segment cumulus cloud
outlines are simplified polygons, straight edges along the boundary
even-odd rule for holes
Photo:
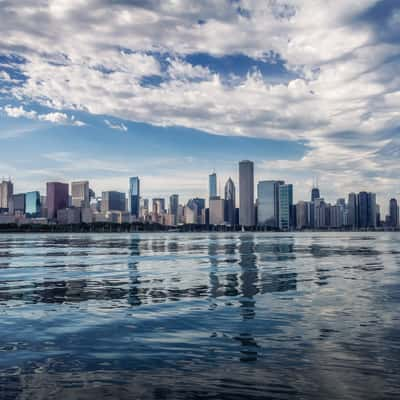
[[[372,21],[369,16],[379,1],[350,2],[346,0],[242,0],[232,1],[164,0],[134,1],[82,0],[40,2],[36,0],[13,1],[4,0],[0,20],[0,53],[19,55],[23,61],[13,64],[25,79],[23,83],[10,88],[7,93],[16,99],[36,102],[55,110],[46,116],[27,114],[19,116],[65,124],[69,120],[64,110],[77,110],[163,126],[179,125],[221,135],[236,135],[305,141],[311,149],[304,159],[292,164],[277,162],[275,166],[317,170],[324,176],[336,173],[339,182],[362,181],[367,173],[377,175],[375,182],[382,189],[389,169],[381,151],[393,137],[384,132],[395,132],[399,124],[400,80],[398,73],[400,49],[394,34],[387,38],[378,26],[383,26],[387,31],[396,32],[400,7],[392,9],[384,21]],[[286,69],[296,75],[288,82],[269,83],[260,71],[252,70],[242,78],[201,65],[191,64],[186,59],[187,55],[205,53],[217,58],[239,54],[267,62],[276,62],[274,56],[278,54]],[[108,127],[125,131],[127,126],[105,120]],[[22,107],[10,111],[10,115],[27,113]],[[0,79],[8,79],[9,75],[3,72]],[[345,176],[351,167],[352,177]],[[364,143],[370,143],[370,148],[366,151]]]

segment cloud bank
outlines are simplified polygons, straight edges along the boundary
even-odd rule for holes
[[[285,160],[264,164],[264,168],[277,176],[289,168],[295,171],[307,171],[326,180],[335,179],[338,191],[350,190],[364,185],[383,193],[397,185],[400,169],[391,148],[398,148],[400,89],[399,5],[392,1],[365,0],[361,2],[350,2],[346,0],[225,0],[221,1],[173,0],[108,1],[104,0],[30,0],[16,1],[2,0],[0,4],[0,53],[3,57],[0,79],[4,81],[3,93],[17,101],[37,103],[55,110],[51,114],[37,115],[20,107],[6,111],[9,116],[67,123],[67,112],[75,110],[161,126],[178,125],[217,134],[306,141],[310,150],[302,160],[289,163]],[[216,60],[243,55],[254,61],[255,67],[240,75],[213,66],[188,61],[191,55],[203,55]],[[272,67],[280,63],[291,79],[268,79],[268,73],[256,67],[261,63]],[[105,121],[108,127],[125,131],[126,125]]]

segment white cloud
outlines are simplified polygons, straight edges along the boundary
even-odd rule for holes
[[[74,116],[70,117],[67,114],[58,112],[52,112],[45,114],[39,114],[33,110],[27,111],[21,106],[14,107],[10,105],[4,106],[4,111],[9,117],[14,118],[26,118],[36,120],[49,122],[57,124],[65,125],[69,125],[82,126],[86,125],[83,121],[76,120]]]
[[[380,153],[384,143],[381,139],[382,132],[392,131],[397,127],[400,115],[399,108],[400,79],[397,72],[400,49],[397,43],[381,42],[372,24],[355,22],[358,16],[376,4],[376,0],[352,2],[345,0],[240,0],[233,2],[206,0],[174,0],[134,2],[135,6],[123,1],[92,0],[88,3],[80,0],[68,1],[54,0],[38,4],[35,0],[15,1],[2,1],[0,52],[21,54],[27,62],[15,66],[26,76],[26,81],[7,92],[17,99],[32,100],[55,110],[47,115],[38,115],[19,106],[9,110],[10,115],[61,123],[82,124],[66,115],[65,110],[76,110],[162,126],[179,125],[222,135],[243,135],[255,137],[306,141],[311,149],[305,158],[295,163],[277,162],[274,167],[277,174],[287,166],[318,171],[327,176],[337,170],[339,184],[350,186],[366,179],[366,173],[376,174],[380,179],[370,179],[383,190],[390,166]],[[255,59],[268,59],[274,54],[279,54],[289,71],[296,72],[298,76],[289,82],[269,84],[259,71],[251,71],[243,80],[185,61],[185,56],[192,53],[207,53],[217,57],[228,55],[244,54]],[[143,85],[143,79],[155,75],[160,76],[161,84]],[[399,12],[395,10],[387,23],[393,30],[398,20]],[[110,128],[126,131],[126,125],[105,120]],[[364,144],[369,142],[370,148],[366,150]],[[345,176],[348,168],[353,172]]]
[[[21,106],[15,107],[8,105],[4,107],[4,110],[7,115],[12,118],[20,118],[37,119],[37,112],[33,110],[29,111],[27,111]]]
[[[123,123],[117,124],[119,123],[111,123],[109,120],[105,119],[104,121],[109,128],[126,132],[128,131],[128,129]]]

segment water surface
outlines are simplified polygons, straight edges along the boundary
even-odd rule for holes
[[[145,233],[141,234],[34,234],[0,235],[0,399],[314,399],[399,399],[400,392],[400,234],[384,233],[208,234]]]

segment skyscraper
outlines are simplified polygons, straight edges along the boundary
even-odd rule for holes
[[[26,193],[25,198],[25,212],[27,216],[35,218],[35,217],[39,217],[41,212],[41,208],[40,193],[36,191],[32,192],[30,192]]]
[[[19,194],[14,194],[9,202],[9,212],[12,214],[25,214],[25,195],[26,194],[23,193]]]
[[[103,213],[109,212],[112,211],[125,211],[126,209],[126,202],[125,193],[116,191],[105,191],[107,192],[102,192],[101,207],[102,214]]]
[[[396,199],[392,198],[389,203],[389,209],[390,221],[390,225],[393,227],[398,227],[399,225],[399,209],[398,204]]]
[[[358,195],[358,214],[359,228],[376,228],[376,196],[374,193],[360,192]]]
[[[236,208],[236,193],[235,186],[233,180],[230,178],[226,181],[224,193],[225,195],[225,215],[224,219],[227,224],[232,226],[236,224],[235,212]]]
[[[179,195],[177,194],[172,194],[169,199],[169,212],[173,217],[173,224],[176,225],[178,221],[178,217],[179,199]]]
[[[0,209],[8,209],[9,207],[9,203],[12,197],[13,193],[13,184],[11,180],[7,181],[3,180],[0,184]]]
[[[254,213],[254,163],[245,159],[244,161],[239,162],[239,224],[243,226],[253,226],[255,222]]]
[[[358,228],[359,223],[358,220],[358,196],[354,193],[350,193],[348,196],[348,201],[347,210],[348,212],[347,223],[350,227],[354,229]]]
[[[140,214],[140,182],[139,177],[131,177],[129,181],[130,182],[129,191],[130,214],[136,217],[137,218],[139,218]]]
[[[221,199],[218,195],[217,197],[211,198],[209,202],[209,223],[212,225],[223,225],[224,223],[224,199]]]
[[[159,217],[165,213],[165,199],[163,198],[153,198],[152,201],[152,210],[153,216],[158,218]]]
[[[285,183],[282,181],[273,181],[260,181],[257,186],[257,225],[265,226],[273,228],[277,228],[279,225],[279,186]]]
[[[315,187],[313,189],[312,187],[311,196],[311,200],[313,203],[316,199],[320,198],[320,192],[319,188]]]
[[[279,185],[279,228],[286,231],[290,229],[293,223],[292,218],[291,212],[293,204],[293,186],[290,184]]]
[[[309,227],[309,219],[310,203],[305,201],[301,201],[296,204],[296,225],[297,229],[303,229]]]
[[[47,182],[47,211],[49,219],[56,219],[58,210],[63,209],[68,207],[69,185],[64,183],[56,182]]]
[[[215,197],[217,197],[217,177],[215,172],[213,172],[213,173],[209,175],[209,199],[211,199]]]
[[[78,182],[72,182],[71,184],[72,207],[89,208],[90,206],[90,201],[89,182],[87,181],[76,181]]]

